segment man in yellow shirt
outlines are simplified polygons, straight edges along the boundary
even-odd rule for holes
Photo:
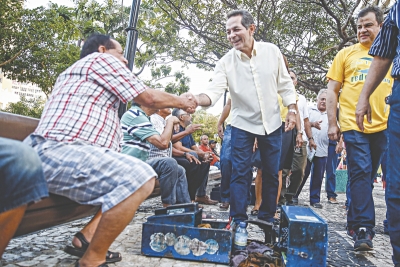
[[[371,95],[370,100],[373,115],[372,123],[364,122],[365,128],[362,133],[356,124],[355,113],[356,105],[373,58],[367,53],[379,31],[383,21],[383,13],[378,7],[367,7],[359,12],[357,22],[357,35],[359,43],[341,50],[337,54],[327,75],[329,80],[327,101],[328,117],[329,124],[328,135],[331,140],[339,140],[341,131],[346,144],[349,180],[350,184],[349,207],[347,218],[348,233],[352,236],[355,242],[353,250],[360,251],[370,250],[373,248],[372,239],[374,235],[375,217],[374,203],[372,194],[373,182],[383,154],[387,146],[386,130],[389,111],[385,106],[385,98],[390,92],[393,82],[389,71],[375,92]],[[339,118],[340,130],[336,120],[337,99],[340,90],[339,107]]]

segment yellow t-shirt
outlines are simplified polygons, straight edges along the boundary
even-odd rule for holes
[[[338,52],[327,74],[328,79],[334,80],[342,83],[342,87],[339,99],[339,123],[342,132],[352,130],[360,131],[356,123],[355,116],[355,109],[373,58],[368,53],[369,49],[359,43],[352,46],[345,48]],[[368,123],[365,117],[364,124],[365,129],[363,133],[373,133],[385,130],[387,127],[387,121],[389,113],[388,106],[385,113],[385,97],[390,94],[393,83],[393,79],[390,74],[392,66],[390,69],[381,83],[370,97],[370,103],[372,111],[372,124]]]
[[[280,108],[280,114],[282,122],[285,122],[286,121],[286,117],[288,112],[288,108],[283,105],[282,99],[280,95],[278,93],[278,101]],[[296,103],[299,99],[296,91]]]

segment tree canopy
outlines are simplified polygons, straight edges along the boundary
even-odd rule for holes
[[[287,57],[291,66],[298,75],[300,91],[308,96],[326,86],[325,76],[330,62],[338,51],[347,45],[356,43],[356,13],[360,8],[370,5],[378,5],[387,10],[391,2],[390,0],[249,0],[144,0],[142,4],[156,15],[151,17],[145,17],[139,32],[143,44],[137,53],[137,65],[147,61],[179,60],[188,64],[194,64],[198,67],[207,70],[213,69],[217,60],[221,58],[231,47],[227,41],[225,32],[226,12],[235,9],[246,9],[253,15],[257,28],[255,35],[255,40],[275,43]]]

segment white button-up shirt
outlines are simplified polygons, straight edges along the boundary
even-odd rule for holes
[[[326,157],[328,156],[328,152],[329,140],[327,132],[328,132],[328,121],[327,112],[325,111],[323,112],[319,111],[317,107],[310,107],[309,110],[309,121],[312,122],[316,122],[323,121],[320,123],[321,129],[321,130],[316,129],[318,128],[312,127],[312,132],[314,140],[317,146],[315,156],[320,157]]]
[[[254,44],[251,58],[240,51],[233,48],[217,62],[212,80],[207,88],[204,92],[211,100],[213,106],[228,87],[230,92],[232,101],[231,114],[232,112],[232,120],[231,125],[238,128],[254,134],[261,135],[269,134],[273,132],[281,126],[280,110],[278,102],[278,93],[282,98],[284,106],[296,103],[296,95],[293,83],[286,69],[283,57],[278,47],[270,43],[258,42],[254,41]]]
[[[303,95],[299,94],[298,95],[299,100],[297,102],[301,124],[301,129],[302,133],[303,141],[308,141],[308,139],[306,135],[304,123],[304,119],[308,118],[309,116],[306,98]]]

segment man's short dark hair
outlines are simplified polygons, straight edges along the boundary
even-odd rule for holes
[[[85,41],[80,54],[80,58],[83,58],[90,54],[94,53],[99,51],[98,50],[99,46],[103,45],[107,49],[111,49],[115,48],[114,44],[112,41],[113,39],[108,35],[98,34],[94,34],[89,37]]]
[[[358,19],[365,16],[369,13],[371,12],[375,14],[376,20],[379,23],[377,24],[381,24],[382,23],[384,18],[383,17],[383,10],[376,6],[370,6],[361,10],[358,14],[357,19]]]
[[[228,20],[229,18],[237,16],[241,16],[242,18],[241,22],[243,26],[247,29],[249,28],[251,24],[255,24],[254,21],[253,16],[246,10],[232,10],[234,11],[230,11],[227,15]]]

